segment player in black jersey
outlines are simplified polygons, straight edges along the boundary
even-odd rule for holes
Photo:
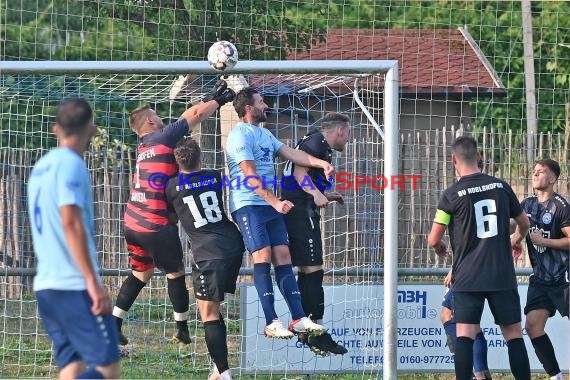
[[[500,327],[507,343],[511,370],[516,380],[530,380],[530,368],[527,351],[522,338],[520,300],[518,293],[509,230],[510,218],[514,219],[524,236],[529,229],[529,221],[512,190],[508,184],[494,177],[481,173],[478,164],[477,142],[472,137],[459,137],[452,145],[452,160],[460,179],[442,193],[427,244],[433,247],[439,256],[445,256],[449,253],[446,244],[441,241],[448,225],[452,250],[454,255],[453,266],[454,315],[457,323],[457,337],[455,357],[455,369],[457,380],[468,380],[472,379],[473,355],[473,344],[478,330],[484,305],[487,300],[496,322]]]
[[[298,284],[301,295],[303,308],[307,314],[317,323],[321,324],[324,314],[323,265],[323,254],[321,241],[320,220],[319,208],[325,207],[330,201],[338,201],[344,203],[342,195],[335,192],[324,192],[331,186],[322,169],[303,167],[288,161],[283,172],[282,191],[282,199],[291,201],[294,205],[292,209],[285,217],[293,266],[298,266]],[[329,113],[324,116],[319,129],[313,129],[299,141],[296,147],[315,157],[332,163],[332,150],[343,151],[348,140],[350,133],[350,120],[347,116],[337,113]],[[331,334],[325,333],[319,336],[298,335],[299,340],[308,345],[313,352],[323,356],[330,354],[345,354],[347,350],[332,339]]]
[[[560,166],[555,160],[545,159],[537,162],[534,168],[532,182],[536,194],[523,200],[522,207],[530,219],[531,225],[530,234],[526,235],[526,243],[533,271],[530,277],[526,305],[524,311],[526,318],[526,330],[538,357],[548,375],[554,380],[563,378],[555,354],[553,346],[544,329],[548,318],[554,316],[557,309],[562,316],[569,317],[569,285],[568,281],[570,240],[570,204],[561,196],[553,190],[560,174]],[[521,253],[521,244],[516,244],[524,235],[517,229],[513,235],[513,255],[516,259]]]
[[[229,220],[224,210],[222,189],[223,185],[221,173],[213,170],[201,170],[201,150],[195,140],[187,137],[176,146],[174,153],[180,172],[177,176],[172,177],[165,191],[168,203],[173,207],[191,243],[192,261],[192,275],[193,287],[199,312],[205,328],[205,339],[208,350],[216,366],[215,377],[224,380],[231,379],[228,362],[227,331],[220,309],[220,304],[224,299],[224,293],[235,293],[236,283],[245,248],[242,237],[236,225]]]

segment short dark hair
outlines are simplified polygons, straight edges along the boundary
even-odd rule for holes
[[[327,130],[325,129],[330,129],[338,127],[339,125],[350,124],[350,118],[347,116],[340,113],[332,112],[328,112],[323,118],[320,124],[320,129]]]
[[[461,136],[456,139],[452,145],[452,151],[461,162],[470,163],[476,162],[477,156],[477,143],[475,139],[471,137],[467,136]]]
[[[233,102],[233,105],[237,113],[240,118],[244,117],[246,113],[245,108],[247,105],[254,106],[254,101],[253,97],[254,95],[259,93],[255,88],[249,87],[243,89],[237,93]]]
[[[196,168],[199,164],[201,160],[201,149],[197,142],[191,137],[186,137],[179,141],[176,146],[174,150],[174,155],[177,163],[182,170],[190,170]]]
[[[93,112],[89,103],[84,98],[70,98],[61,102],[56,111],[56,122],[63,130],[66,135],[82,133],[89,125],[93,120]]]
[[[132,131],[137,132],[142,125],[149,112],[152,112],[152,108],[148,105],[144,105],[138,107],[131,112],[129,118],[129,124]]]
[[[557,179],[560,175],[561,171],[560,166],[557,161],[550,159],[541,159],[536,162],[536,165],[540,165],[548,167],[551,172],[555,175]]]

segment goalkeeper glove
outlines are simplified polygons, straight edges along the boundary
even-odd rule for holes
[[[232,101],[235,97],[235,92],[227,87],[227,83],[223,80],[219,80],[209,93],[204,97],[202,101],[206,102],[214,100],[218,103],[220,107],[227,103]]]

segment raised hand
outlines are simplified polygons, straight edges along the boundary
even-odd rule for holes
[[[235,98],[235,93],[232,89],[228,88],[227,82],[221,78],[214,86],[212,89],[202,100],[204,103],[213,100],[217,102],[220,107],[231,101]]]

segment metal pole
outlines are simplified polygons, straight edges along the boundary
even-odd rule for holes
[[[317,74],[321,73],[338,74],[353,74],[386,72],[392,67],[394,61],[372,60],[356,60],[352,61],[340,60],[301,60],[297,61],[240,61],[233,69],[222,72],[216,71],[205,61],[0,61],[0,74],[90,74],[101,73],[124,74],[189,74],[187,73],[216,75],[249,74]]]
[[[384,193],[384,309],[383,329],[384,333],[383,362],[383,374],[385,380],[397,380],[397,352],[396,348],[397,338],[397,317],[398,247],[397,243],[398,237],[398,187],[387,186]],[[399,106],[399,80],[398,65],[397,60],[393,67],[387,72],[385,82],[384,107],[385,112],[384,145],[384,174],[386,178],[391,179],[393,175],[397,175],[398,165]]]
[[[525,88],[526,98],[526,111],[527,133],[527,162],[532,163],[534,159],[535,138],[537,135],[537,119],[536,100],[535,77],[534,63],[533,40],[531,4],[531,0],[521,0],[522,6],[523,47],[524,55]]]

